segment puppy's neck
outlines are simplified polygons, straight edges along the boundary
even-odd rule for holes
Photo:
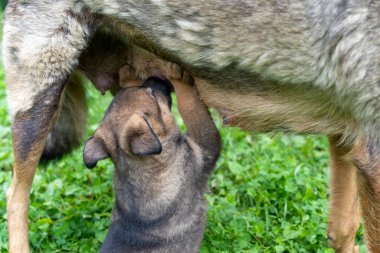
[[[180,161],[181,157],[176,154],[178,152],[166,152],[156,156],[144,157],[140,159],[133,159],[133,161],[126,159],[119,159],[116,167],[115,178],[116,204],[118,208],[116,216],[137,215],[139,219],[154,219],[162,215],[162,211],[169,207],[178,194],[183,180],[186,180]]]

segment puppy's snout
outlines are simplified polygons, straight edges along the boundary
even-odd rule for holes
[[[172,85],[171,84],[168,80],[164,80],[157,77],[150,77],[144,82],[143,86],[144,86],[151,89],[154,94],[160,93],[168,102],[170,108],[172,103],[170,94],[171,93],[171,89]]]
[[[171,84],[168,80],[164,80],[157,77],[150,77],[144,82],[144,86],[150,88],[156,92],[161,92],[163,95],[168,96],[170,95],[171,91]]]

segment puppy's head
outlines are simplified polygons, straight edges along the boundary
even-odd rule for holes
[[[170,82],[153,77],[148,79],[139,87],[133,87],[121,90],[115,97],[99,127],[86,143],[83,154],[85,165],[90,168],[94,167],[98,161],[110,157],[116,162],[120,156],[126,156],[130,159],[143,157],[160,154],[162,151],[162,145],[174,131],[179,131],[170,110],[171,106],[170,87]]]

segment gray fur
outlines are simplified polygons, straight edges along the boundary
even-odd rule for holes
[[[86,129],[87,107],[83,79],[78,74],[74,74],[69,80],[66,85],[62,100],[62,106],[57,119],[49,133],[47,138],[42,156],[43,159],[47,159],[56,158],[72,150],[72,149],[80,144],[85,133]]]
[[[95,134],[87,141],[84,151],[84,161],[88,167],[94,167],[97,161],[110,156],[116,166],[115,177],[116,204],[113,213],[113,222],[101,250],[104,253],[141,252],[184,252],[188,253],[198,252],[203,236],[206,217],[206,202],[203,196],[207,190],[207,180],[210,173],[213,169],[220,150],[219,136],[210,116],[198,98],[197,105],[184,120],[188,125],[190,133],[194,130],[199,133],[194,136],[188,136],[182,135],[171,114],[168,101],[157,87],[165,85],[162,81],[156,81],[144,88],[132,88],[120,91],[116,96]],[[144,142],[138,145],[146,151],[150,149],[149,153],[134,153],[134,149],[130,148],[140,134],[153,134],[153,141],[148,140],[148,135],[144,137]],[[198,120],[207,125],[213,125],[212,129],[198,128],[202,125],[197,124],[197,129],[192,128],[192,124]],[[136,123],[142,118],[144,118],[136,133]],[[158,141],[160,149],[151,149]],[[152,90],[155,98],[145,95]],[[207,116],[200,119],[196,118],[200,113]],[[198,135],[206,135],[202,140],[197,140]],[[206,143],[209,149],[202,148]],[[151,125],[146,129],[146,123]]]
[[[48,113],[54,115],[55,108],[50,108],[60,96],[61,86],[79,66],[81,56],[96,32],[103,38],[116,38],[131,51],[126,63],[150,76],[149,69],[142,69],[135,52],[143,49],[161,62],[172,62],[189,72],[195,80],[200,95],[207,105],[214,107],[232,124],[253,131],[279,131],[309,132],[340,136],[347,144],[368,143],[376,148],[380,145],[380,39],[380,1],[354,0],[329,1],[325,0],[286,1],[282,0],[234,1],[212,0],[208,1],[156,0],[147,1],[95,0],[44,0],[40,1],[10,1],[4,16],[3,58],[10,113],[18,132],[31,131],[21,135],[15,156],[20,168],[28,167],[27,157],[33,157],[30,149],[38,144],[38,140],[44,140],[49,121],[41,118]],[[18,217],[16,199],[27,199],[17,193],[17,181],[9,190],[8,195],[16,194],[8,206],[9,224],[17,224]],[[17,240],[17,225],[12,225],[13,240],[10,251],[17,252],[27,248],[24,231],[19,232],[23,237],[21,245]],[[24,215],[20,227],[26,228],[26,219]],[[100,90],[113,84],[97,85]],[[41,130],[38,135],[29,129]],[[28,129],[29,124],[36,127]],[[22,145],[27,140],[29,145]]]
[[[299,107],[306,111],[295,120],[302,123],[301,117],[310,118],[317,114],[321,121],[332,122],[341,117],[342,130],[322,126],[307,130],[313,132],[326,132],[330,134],[340,133],[351,139],[360,136],[379,139],[380,128],[378,99],[380,92],[379,86],[380,42],[376,39],[380,33],[379,22],[379,1],[350,0],[344,1],[244,1],[237,2],[215,1],[111,1],[87,1],[45,1],[18,3],[11,3],[5,16],[3,52],[7,77],[9,102],[12,115],[31,106],[34,94],[48,85],[48,79],[70,71],[76,65],[77,53],[71,50],[81,50],[86,43],[86,39],[95,29],[116,35],[124,33],[123,39],[151,49],[163,57],[188,67],[194,76],[215,86],[254,90],[267,89],[266,95],[279,96],[288,89],[302,91],[287,102],[296,101],[295,107]],[[322,116],[319,111],[309,111],[310,104],[304,101],[316,92],[324,103],[312,108],[326,107]],[[35,62],[58,53],[57,65],[48,66],[44,63]],[[257,116],[254,111],[251,116],[259,122],[276,120],[271,114]],[[293,115],[288,115],[282,128],[298,131],[291,123]],[[66,32],[53,40],[50,34],[61,29]],[[252,119],[246,128],[260,129]],[[22,65],[21,77],[12,77],[16,67],[18,74]],[[27,98],[17,94],[21,91],[30,91]],[[236,73],[242,73],[241,78],[236,78]]]

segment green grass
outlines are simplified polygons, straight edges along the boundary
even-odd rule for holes
[[[327,201],[328,163],[327,142],[325,138],[317,136],[270,135],[245,133],[235,128],[222,128],[223,150],[216,169],[209,181],[210,192],[207,196],[209,204],[207,230],[200,252],[333,252],[327,246],[326,232],[327,220]],[[31,196],[31,203],[29,215],[31,244],[34,252],[97,252],[106,234],[110,222],[111,212],[114,200],[112,178],[114,168],[109,160],[103,161],[93,170],[85,169],[82,159],[82,146],[59,160],[40,165],[35,176]],[[11,146],[10,125],[7,114],[6,96],[2,69],[0,71],[0,186],[4,193],[10,184],[13,159]],[[90,111],[87,137],[93,132],[112,98],[108,96],[100,96],[90,85],[87,94]],[[5,217],[5,194],[0,194],[0,252],[7,252],[7,241]],[[362,233],[358,233],[358,243],[362,244]]]

